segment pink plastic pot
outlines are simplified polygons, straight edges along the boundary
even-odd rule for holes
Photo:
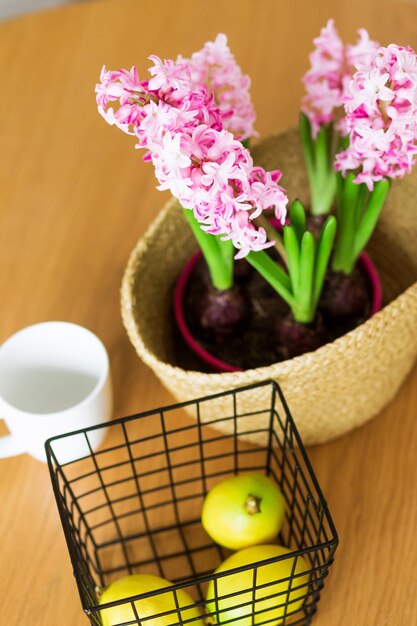
[[[174,315],[177,325],[184,340],[191,350],[205,363],[215,372],[236,372],[242,370],[210,354],[198,341],[192,334],[186,323],[184,312],[184,293],[196,264],[202,256],[201,252],[197,252],[185,265],[180,275],[175,288],[174,295]],[[375,266],[368,255],[362,251],[359,257],[358,261],[368,279],[372,289],[372,300],[370,316],[372,316],[380,310],[382,305],[382,289],[380,279]]]

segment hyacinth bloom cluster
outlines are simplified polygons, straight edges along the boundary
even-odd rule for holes
[[[230,240],[239,251],[238,258],[271,245],[263,228],[255,226],[254,221],[264,210],[274,208],[276,216],[281,222],[285,220],[287,199],[285,192],[278,184],[280,171],[268,172],[254,165],[249,151],[239,140],[247,139],[253,132],[254,114],[248,91],[250,81],[242,73],[229,50],[225,35],[219,35],[215,41],[208,43],[188,61],[183,59],[161,61],[158,57],[152,55],[151,79],[140,81],[137,69],[110,71],[103,67],[100,84],[96,87],[98,109],[107,122],[136,137],[137,147],[146,149],[145,158],[153,162],[160,190],[169,189],[185,209],[190,209],[203,230]]]
[[[177,63],[186,63],[190,70],[193,86],[205,85],[207,89],[213,93],[222,117],[223,127],[231,132],[238,140],[245,140],[257,134],[253,127],[256,117],[254,108],[249,94],[250,82],[249,76],[243,74],[227,44],[227,36],[219,33],[214,42],[207,42],[201,50],[192,54],[191,58],[185,59],[179,55]]]
[[[263,228],[254,228],[252,221],[266,209],[274,207],[277,219],[284,220],[287,198],[284,191],[277,183],[281,175],[279,171],[267,172],[259,167],[254,167],[250,152],[226,130],[218,131],[204,125],[198,125],[190,135],[181,132],[173,135],[168,132],[164,135],[162,145],[159,149],[155,146],[152,158],[160,190],[169,189],[185,208],[192,209],[195,217],[205,231],[214,235],[223,235],[225,239],[231,239],[235,247],[239,249],[237,259],[247,255],[250,250],[260,250],[274,244],[267,241],[266,233]]]
[[[392,44],[387,47],[381,47],[374,56],[371,63],[357,70],[349,84],[349,92],[345,97],[345,122],[349,137],[349,147],[336,156],[335,169],[345,174],[350,171],[356,172],[355,183],[365,183],[369,190],[373,190],[376,181],[401,177],[410,172],[414,164],[417,151],[417,56],[414,50]]]
[[[161,149],[155,148],[152,157],[160,190],[169,189],[185,208],[192,209],[195,217],[205,231],[213,235],[222,235],[224,239],[231,239],[235,247],[241,251],[235,257],[240,258],[247,255],[250,250],[260,250],[274,244],[267,241],[266,233],[263,228],[254,228],[252,221],[266,209],[274,207],[276,216],[282,222],[284,218],[287,198],[282,188],[277,185],[281,173],[277,171],[267,172],[260,167],[254,167],[249,151],[226,130],[217,131],[204,125],[199,125],[191,135],[178,133],[173,136],[169,133],[165,133]]]
[[[300,118],[300,128],[302,145],[311,191],[311,212],[315,215],[328,214],[334,202],[336,191],[336,177],[334,167],[334,155],[340,149],[341,137],[348,134],[343,106],[349,91],[349,84],[355,69],[364,67],[370,63],[377,50],[378,44],[370,39],[366,30],[358,29],[359,39],[355,45],[344,44],[338,34],[333,20],[329,20],[318,37],[314,39],[314,49],[310,56],[311,65],[303,80],[306,90],[302,103],[302,112]]]
[[[370,39],[369,35],[365,29],[358,29],[359,39],[355,45],[343,44],[334,24],[334,20],[330,19],[318,37],[314,39],[315,48],[310,55],[310,61],[311,67],[303,77],[306,93],[302,102],[302,110],[310,120],[313,136],[316,137],[321,127],[330,123],[335,122],[337,130],[342,134],[347,134],[341,109],[349,89],[349,83],[355,70],[369,65],[378,47],[378,43]]]

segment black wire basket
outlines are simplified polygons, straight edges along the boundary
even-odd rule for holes
[[[245,626],[269,624],[306,625],[311,623],[338,541],[336,530],[320,488],[280,388],[275,382],[268,382],[112,421],[108,424],[54,437],[45,443],[53,487],[83,607],[92,624],[99,626],[152,626],[226,624]],[[203,529],[200,518],[204,497],[212,486],[229,476],[249,472],[266,474],[278,484],[286,500],[286,516],[278,541],[291,552],[218,573],[212,573],[231,552],[213,543]],[[171,581],[173,585],[106,604],[99,604],[100,590],[121,577],[137,573],[154,575]],[[80,458],[60,463],[60,448],[67,437],[78,437],[85,449]],[[89,438],[96,428],[109,428],[104,446],[94,453]],[[259,395],[259,410],[250,413],[242,412],[246,393]],[[287,573],[283,579],[271,578],[272,566],[280,561]],[[246,439],[255,433],[264,433],[265,445],[254,447]],[[218,418],[207,421],[204,415],[212,413],[213,405],[219,407]],[[302,562],[309,569],[300,575],[298,565]],[[231,434],[223,434],[216,429],[228,426]],[[209,586],[211,590],[211,602],[205,601]],[[159,607],[153,614],[149,606]],[[116,613],[123,616],[114,622]],[[115,613],[114,606],[124,609]]]

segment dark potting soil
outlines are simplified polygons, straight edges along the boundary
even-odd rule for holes
[[[206,264],[202,257],[196,265],[191,275],[185,293],[184,302],[185,320],[192,334],[207,351],[218,358],[241,369],[256,368],[291,358],[297,354],[311,351],[326,343],[330,342],[361,324],[369,316],[371,308],[370,286],[367,278],[360,269],[356,269],[352,275],[353,292],[360,303],[360,311],[356,310],[353,315],[333,317],[327,306],[319,311],[317,318],[318,322],[301,337],[297,336],[297,325],[293,323],[288,306],[259,274],[243,259],[235,263],[235,284],[239,294],[239,301],[243,300],[246,304],[243,318],[234,332],[227,329],[222,333],[205,325],[207,296],[212,289]],[[337,305],[340,298],[346,297],[346,286],[341,284],[340,276],[330,272],[323,291],[323,296],[327,304]],[[208,367],[195,356],[190,355],[190,350],[180,338],[177,347],[177,357],[180,366],[207,371]],[[296,344],[295,353],[285,345],[287,339],[294,342],[294,332]]]

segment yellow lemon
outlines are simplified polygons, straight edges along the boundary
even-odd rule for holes
[[[198,607],[193,607],[178,611],[176,606],[174,594],[170,588],[172,584],[165,579],[152,575],[139,574],[123,577],[113,582],[105,589],[100,598],[100,605],[125,599],[129,597],[166,588],[168,591],[133,602],[140,619],[149,618],[165,612],[172,612],[153,619],[149,619],[144,622],[147,626],[167,626],[179,623],[181,613],[181,620],[187,620],[202,617]],[[103,626],[113,626],[137,619],[131,603],[124,603],[117,606],[100,610]],[[193,600],[182,588],[176,591],[179,608],[188,607],[194,604]],[[203,626],[203,619],[191,622],[197,626]]]
[[[268,626],[275,626],[283,621],[285,614],[285,603],[289,602],[287,610],[287,616],[301,608],[308,590],[309,577],[307,573],[309,568],[304,558],[298,556],[292,583],[287,579],[291,576],[294,563],[294,557],[258,567],[256,577],[256,589],[254,594],[254,569],[217,578],[217,603],[214,580],[210,582],[207,593],[206,602],[207,612],[213,613],[210,617],[211,621],[220,624],[230,621],[230,625],[248,626],[268,622]],[[291,551],[284,547],[276,545],[263,545],[247,548],[233,554],[218,567],[215,573],[225,572],[231,569],[288,554]]]
[[[273,541],[281,529],[285,514],[285,499],[275,482],[266,476],[258,474],[242,474],[227,479],[214,486],[205,498],[202,513],[202,524],[206,531],[216,543],[233,550],[237,550],[254,545]]]

